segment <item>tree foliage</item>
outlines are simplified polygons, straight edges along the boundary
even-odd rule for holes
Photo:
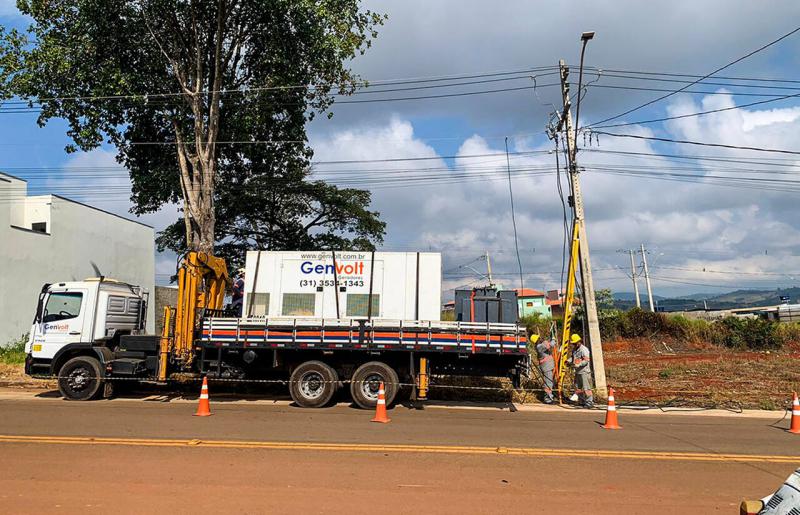
[[[184,216],[183,227],[173,225],[158,238],[163,248],[213,251],[215,242],[226,252],[252,244],[272,248],[299,248],[334,244],[357,248],[368,247],[382,238],[384,226],[368,208],[370,195],[360,190],[343,190],[309,179],[310,152],[304,124],[331,106],[331,92],[350,93],[359,81],[345,63],[368,47],[384,17],[360,8],[360,0],[103,0],[19,0],[18,9],[34,20],[27,32],[8,31],[0,41],[0,93],[34,100],[41,105],[40,126],[57,117],[67,120],[73,144],[68,150],[92,150],[107,141],[118,149],[117,160],[130,170],[135,214],[153,212],[170,203],[181,203]]]

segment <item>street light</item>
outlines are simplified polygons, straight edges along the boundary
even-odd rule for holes
[[[577,137],[580,120],[579,116],[580,110],[582,91],[582,79],[583,71],[584,55],[587,43],[594,37],[595,33],[594,31],[588,31],[581,34],[582,47],[580,60],[579,77],[576,111],[576,116],[574,134],[574,138],[577,147],[578,138]]]

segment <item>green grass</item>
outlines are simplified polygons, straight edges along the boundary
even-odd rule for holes
[[[0,347],[0,363],[12,365],[23,364],[25,360],[25,355],[24,348],[27,340],[27,336],[23,334],[18,340],[14,340]]]

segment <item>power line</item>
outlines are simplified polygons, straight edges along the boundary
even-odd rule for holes
[[[794,155],[800,155],[800,152],[780,149],[773,149],[757,147],[730,145],[726,144],[701,142],[687,140],[683,140],[628,134],[624,134],[610,133],[602,131],[593,131],[593,133],[598,134],[615,137],[649,140],[657,141],[680,144],[688,144],[692,145],[732,149],[739,150],[747,150],[763,152],[776,153]]]
[[[616,73],[633,74],[649,76],[684,77],[689,78],[704,78],[703,76],[683,73],[634,70],[609,69],[593,66],[587,66],[586,70],[592,70],[603,73]],[[741,77],[721,76],[714,74],[716,79],[760,82],[787,83],[796,83],[800,84],[800,79],[771,78],[755,77]]]
[[[753,190],[757,190],[770,191],[782,193],[797,193],[800,189],[796,188],[791,188],[777,184],[771,185],[772,183],[768,180],[763,180],[767,185],[754,184],[744,181],[738,181],[733,178],[726,178],[728,181],[720,180],[707,182],[707,177],[696,175],[664,174],[658,174],[643,171],[639,172],[631,171],[624,172],[620,171],[608,171],[598,170],[594,173],[629,176],[636,178],[653,179],[664,180],[678,182],[693,182],[708,185],[715,185]],[[800,181],[793,184],[800,185]],[[758,178],[749,179],[754,181]]]
[[[725,285],[702,283],[693,282],[680,280],[671,278],[660,277],[652,276],[651,274],[651,279],[655,280],[687,285],[688,285],[717,288],[732,289],[743,289],[756,290],[763,289],[763,287],[744,286],[734,285]]]
[[[670,97],[675,94],[687,89],[691,86],[696,84],[709,77],[742,61],[770,47],[800,31],[800,26],[768,43],[725,65],[678,89],[670,92],[657,98],[630,109],[624,112],[591,124],[588,127],[596,125],[600,125],[619,118]]]
[[[523,271],[522,262],[520,257],[515,212],[512,183],[511,171],[508,146],[508,139],[506,137],[505,144],[508,179],[508,184],[510,199],[510,204],[513,230],[516,255],[519,267],[520,287],[521,293],[524,288]],[[488,253],[487,255],[487,261],[488,259]]]
[[[407,97],[403,97],[361,100],[336,101],[331,105],[345,105],[405,101],[437,99],[460,97],[518,91],[532,90],[534,86],[522,86],[524,87],[508,88],[468,92],[434,95]],[[34,114],[41,113],[42,108],[33,107],[35,108],[0,108],[0,114]],[[279,103],[278,105],[286,106],[295,105],[306,105],[303,103]],[[556,86],[556,84],[545,84],[538,87],[545,87]]]
[[[488,94],[533,90],[533,85],[510,88],[506,88],[468,92],[452,93],[436,95],[386,98],[361,100],[356,100],[334,101],[332,105],[341,105],[360,104],[390,102],[452,98]],[[40,113],[43,109],[39,108],[0,108],[0,114]],[[279,105],[285,106],[290,105],[307,105],[304,103],[279,103]],[[557,84],[538,85],[541,87],[557,86]]]
[[[410,84],[426,84],[442,82],[452,82],[432,87],[450,87],[530,78],[531,73],[541,77],[557,74],[557,66],[550,65],[536,67],[463,74],[441,75],[373,80],[366,79],[355,85],[356,91],[351,94],[334,93],[334,97],[420,89],[428,89],[428,86],[419,87],[369,90],[383,87]],[[185,92],[145,92],[143,93],[124,93],[113,95],[86,95],[45,97],[28,101],[8,101],[3,104],[27,106],[31,103],[39,103],[47,101],[134,100],[152,101],[161,98],[184,97]],[[595,70],[607,77],[658,81],[663,82],[669,79],[637,77],[631,75],[701,78],[699,81],[690,82],[689,85],[696,84],[709,77],[681,73],[615,69],[587,66],[586,70]],[[213,93],[228,94],[244,94],[297,89],[313,90],[321,87],[334,89],[334,85],[304,85],[258,86],[216,90],[202,90],[197,93],[205,96]],[[800,79],[784,79],[753,77],[735,77],[717,76],[717,79],[758,82],[785,83],[800,83]],[[705,84],[738,87],[748,87],[743,85],[704,82]],[[484,79],[488,77],[497,77],[496,79],[451,83],[455,81],[473,79]],[[760,86],[766,89],[793,89],[788,87],[774,86]]]
[[[358,89],[365,89],[379,86],[426,83],[502,76],[526,74],[542,71],[557,70],[556,66],[544,66],[511,70],[470,74],[434,76],[424,76],[416,78],[374,80],[376,81],[365,80],[355,86]],[[6,102],[11,104],[28,105],[32,103],[40,103],[48,101],[118,100],[135,100],[150,101],[151,99],[179,97],[187,96],[185,92],[149,92],[145,93],[133,93],[110,95],[57,96],[40,98],[28,101],[16,101]],[[239,94],[298,89],[317,89],[321,87],[333,89],[334,85],[309,85],[264,86],[244,87],[233,89],[209,90],[201,90],[196,93],[200,95],[208,95],[216,93],[225,94]],[[545,74],[539,74],[539,76],[554,75],[557,71]],[[516,79],[528,78],[527,74]],[[345,94],[337,94],[337,96],[348,96]],[[475,81],[474,84],[482,81]]]
[[[695,269],[683,267],[665,266],[654,266],[653,268],[686,271],[701,273],[727,274],[736,275],[770,276],[775,276],[790,277],[795,275],[800,276],[800,272],[767,272],[763,271],[759,272],[749,272],[733,270],[719,270],[703,268],[701,269]]]
[[[786,95],[775,98],[738,105],[722,108],[685,114],[639,121],[615,124],[600,125],[596,128],[611,128],[654,123],[672,120],[682,119],[702,116],[710,114],[736,110],[759,105],[800,97],[800,93]]]
[[[587,148],[583,152],[621,155],[676,159],[738,163],[739,164],[758,164],[768,166],[775,166],[797,168],[799,165],[794,164],[797,160],[792,158],[743,157],[710,156],[643,152],[609,150]],[[790,163],[773,162],[775,161],[789,161]],[[754,161],[758,159],[762,161]]]
[[[686,90],[679,93],[684,94],[711,95],[742,96],[751,97],[764,97],[777,98],[784,96],[780,94],[770,93],[752,93],[742,92],[720,91],[690,90]],[[633,91],[667,92],[672,90],[665,88],[641,87],[625,85],[607,84],[594,84],[586,86],[591,88],[616,89]],[[608,127],[604,125],[603,127]]]
[[[596,73],[604,78],[611,78],[650,82],[660,82],[684,84],[691,84],[692,80],[685,80],[670,78],[646,76],[640,76],[621,73],[621,74],[610,73],[606,70],[600,70]],[[702,80],[698,85],[718,86],[736,88],[754,88],[772,90],[798,90],[799,88],[795,86],[768,85],[760,84],[741,84],[733,82],[720,82],[716,81]],[[755,81],[760,79],[752,78],[748,81]],[[734,80],[746,80],[744,79],[731,79]],[[740,93],[732,93],[731,94],[737,95]],[[673,90],[663,90],[666,91],[675,91]],[[714,78],[722,78],[718,76]]]

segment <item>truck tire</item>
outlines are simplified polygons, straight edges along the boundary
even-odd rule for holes
[[[68,400],[90,400],[96,397],[104,382],[101,376],[101,370],[99,361],[96,358],[88,356],[80,356],[68,360],[60,369],[58,373],[58,384],[59,390],[63,397]]]
[[[314,360],[302,363],[292,373],[290,377],[290,393],[293,400],[298,406],[306,408],[321,408],[330,402],[338,387],[338,375],[334,369],[323,362]]]
[[[364,364],[357,368],[352,377],[350,387],[352,398],[356,405],[364,409],[374,409],[377,403],[380,383],[384,382],[386,406],[389,406],[394,400],[400,387],[398,375],[393,368],[383,362],[373,361]]]

